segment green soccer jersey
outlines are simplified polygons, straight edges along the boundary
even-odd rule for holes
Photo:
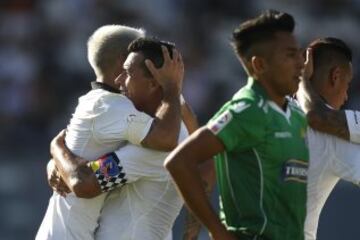
[[[305,141],[305,135],[307,126],[305,117],[302,111],[292,102],[287,102],[287,109],[284,111],[268,98],[263,88],[250,77],[248,84],[234,95],[208,123],[208,128],[224,143],[225,151],[215,157],[216,169],[220,195],[220,216],[227,228],[247,240],[246,236],[260,236],[253,239],[280,240],[304,240],[303,230],[306,210],[306,184],[309,153]]]

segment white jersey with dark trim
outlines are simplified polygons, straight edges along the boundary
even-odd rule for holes
[[[307,215],[305,223],[305,240],[315,240],[317,232],[319,217],[322,209],[328,197],[338,181],[342,179],[353,183],[359,185],[360,181],[360,145],[348,142],[334,136],[319,132],[312,129],[308,129],[308,139],[310,155],[310,163],[308,171],[307,202]]]
[[[121,94],[115,93],[101,89],[90,90],[86,95],[79,98],[79,103],[67,128],[66,144],[71,151],[77,155],[89,160],[95,160],[106,153],[114,151],[124,144],[128,141],[134,144],[139,144],[149,131],[153,120],[150,116],[136,110],[131,101]],[[98,225],[98,219],[106,194],[102,194],[95,198],[89,199],[84,199],[78,198],[72,193],[68,194],[65,198],[54,192],[50,200],[47,211],[36,236],[37,240],[49,239],[54,240],[89,240],[94,239],[94,232]]]

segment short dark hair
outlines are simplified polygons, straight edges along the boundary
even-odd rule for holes
[[[334,63],[341,63],[352,62],[352,51],[345,42],[337,38],[330,37],[322,38],[317,39],[310,43],[309,48],[312,48],[314,68],[315,70],[324,65],[330,66]]]
[[[237,27],[233,32],[232,40],[232,44],[236,51],[239,56],[249,58],[249,51],[253,45],[262,42],[270,40],[273,38],[275,33],[280,31],[292,33],[295,26],[295,22],[293,17],[289,14],[273,10],[268,10],[263,13],[257,17],[244,22]]]
[[[146,37],[142,38],[139,38],[131,42],[128,47],[128,51],[129,53],[134,52],[141,52],[141,53],[144,57],[144,59],[148,59],[152,61],[154,65],[158,68],[162,67],[164,60],[162,52],[161,46],[166,46],[168,51],[171,58],[173,57],[173,49],[175,48],[175,44],[168,42],[159,40],[159,39],[152,37]],[[144,61],[143,65],[145,73],[151,76],[151,74],[147,68]]]

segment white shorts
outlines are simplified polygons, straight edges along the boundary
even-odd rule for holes
[[[78,198],[73,194],[68,194],[66,198],[63,197],[56,193],[54,193],[50,199],[48,207],[44,218],[39,229],[35,239],[38,240],[90,240],[94,239],[94,232],[98,225],[98,218],[106,196],[106,194],[102,194],[96,198],[90,199],[84,199]]]

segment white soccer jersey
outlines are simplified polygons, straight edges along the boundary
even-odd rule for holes
[[[77,155],[89,160],[95,160],[106,153],[114,151],[124,144],[128,141],[134,144],[139,144],[147,134],[149,130],[153,120],[150,116],[136,110],[131,101],[122,95],[101,89],[96,89],[79,98],[79,103],[67,128],[66,143],[70,150]],[[66,198],[54,193],[49,202],[47,211],[35,239],[40,240],[48,239],[55,240],[90,240],[94,238],[94,232],[98,224],[97,222],[106,194],[102,194],[96,198],[90,199],[84,199],[78,198],[73,194],[68,194]]]
[[[79,98],[79,103],[67,128],[66,141],[67,147],[75,154],[89,160],[94,160],[107,153],[114,151],[127,141],[139,145],[142,140],[147,134],[151,126],[153,119],[145,113],[137,111],[131,101],[126,97],[120,94],[114,93],[101,89],[97,89],[91,91],[86,95]]]
[[[99,240],[104,239],[133,240],[164,240],[169,234],[176,218],[183,204],[183,200],[178,194],[169,174],[163,166],[164,161],[168,153],[143,148],[129,144],[116,151],[118,157],[128,180],[126,185],[111,192],[105,201],[104,207],[101,213],[99,225],[95,238]],[[180,132],[179,141],[183,140],[188,134],[183,123]]]
[[[345,111],[347,122],[348,127],[350,135],[350,141],[354,142],[355,143],[360,143],[360,111],[346,110]]]
[[[315,240],[316,238],[319,217],[322,209],[329,195],[338,181],[341,179],[359,184],[360,180],[360,145],[348,142],[334,136],[308,129],[308,139],[310,154],[310,163],[308,171],[307,192],[308,196],[307,205],[307,215],[305,223],[305,240]]]

